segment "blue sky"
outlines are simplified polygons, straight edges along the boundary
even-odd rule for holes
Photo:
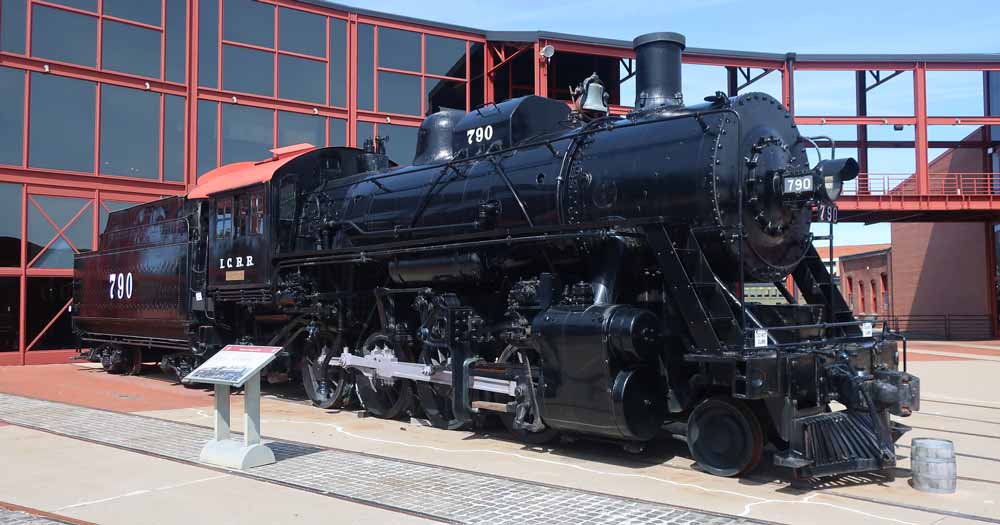
[[[757,0],[666,0],[641,2],[596,0],[565,2],[510,0],[504,2],[423,0],[344,1],[340,3],[386,12],[485,29],[504,30],[542,30],[623,39],[654,31],[675,31],[686,35],[689,46],[785,53],[1000,53],[1000,11],[995,0],[906,1],[890,0],[841,0],[815,3]],[[797,115],[854,114],[853,72],[800,72],[796,74]],[[928,73],[928,108],[932,115],[982,115],[982,75],[971,72]],[[904,115],[913,114],[912,75],[903,74],[869,93],[869,115]],[[720,68],[685,66],[683,87],[687,101],[697,101],[716,90],[725,90],[725,72]],[[890,150],[869,150],[870,170],[892,181],[916,169],[912,149]],[[889,242],[889,225],[840,224],[835,234],[837,245]],[[930,140],[959,140],[973,131],[973,126],[933,126],[929,131]],[[854,126],[812,126],[802,131],[806,134],[823,134],[842,139],[855,138]],[[889,126],[868,128],[870,139],[913,139],[913,128],[895,131]],[[754,89],[780,96],[780,75],[775,73],[756,84]],[[853,150],[842,150],[837,156],[856,154]],[[930,151],[931,159],[942,151]]]

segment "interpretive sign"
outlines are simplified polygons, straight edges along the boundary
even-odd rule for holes
[[[260,419],[260,371],[275,359],[282,347],[239,345],[228,345],[184,378],[185,383],[214,383],[215,397],[214,437],[203,447],[199,460],[205,463],[236,469],[247,469],[276,462],[273,451],[261,443]],[[230,386],[244,386],[244,434],[242,443],[230,439]]]
[[[276,357],[282,347],[236,345],[228,345],[184,378],[183,382],[222,384],[238,387],[242,386],[249,378],[260,371]]]

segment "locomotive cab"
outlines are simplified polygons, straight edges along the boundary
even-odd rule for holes
[[[337,147],[317,149],[307,145],[308,149],[292,149],[292,158],[283,158],[279,149],[275,159],[249,165],[246,173],[232,172],[224,175],[236,185],[242,180],[256,180],[265,178],[252,173],[256,168],[265,167],[269,171],[265,179],[254,184],[216,191],[208,195],[211,210],[209,233],[209,287],[213,290],[239,290],[245,297],[249,290],[257,290],[261,295],[269,294],[271,285],[271,254],[311,248],[304,240],[310,238],[312,233],[304,219],[316,215],[323,206],[313,196],[326,185],[385,163],[379,155],[356,148]],[[267,163],[287,160],[275,166]]]
[[[209,263],[209,284],[213,288],[264,286],[268,284],[267,253],[270,229],[265,227],[267,186],[262,183],[213,196],[211,202]]]

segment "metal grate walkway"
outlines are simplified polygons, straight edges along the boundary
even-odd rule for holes
[[[440,521],[460,523],[525,523],[622,524],[629,523],[683,525],[703,524],[762,523],[755,520],[688,509],[448,468],[295,443],[269,442],[278,462],[274,464],[235,474],[409,513]],[[0,419],[10,423],[171,459],[196,463],[202,446],[211,436],[211,429],[135,415],[111,412],[4,394],[0,394]]]
[[[33,514],[27,512],[0,507],[0,525],[67,525],[72,522],[54,519]]]

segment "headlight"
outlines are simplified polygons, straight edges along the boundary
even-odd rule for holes
[[[832,159],[819,162],[815,168],[823,182],[823,189],[825,193],[825,197],[831,201],[837,200],[842,192],[844,182],[855,179],[859,173],[859,166],[856,160],[852,158],[845,158],[843,159]]]

